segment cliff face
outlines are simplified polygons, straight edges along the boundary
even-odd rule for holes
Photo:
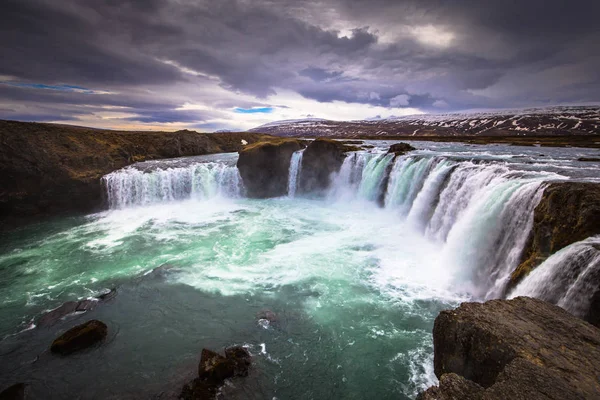
[[[0,223],[30,217],[68,212],[89,212],[102,207],[102,190],[100,179],[105,174],[133,163],[145,160],[238,151],[242,148],[242,140],[252,144],[265,136],[251,133],[231,133],[205,134],[192,131],[166,132],[124,132],[46,124],[0,121]]]
[[[585,399],[600,398],[600,330],[557,307],[537,299],[520,297],[512,300],[493,300],[486,303],[463,303],[458,309],[443,311],[436,319],[433,332],[434,340],[434,366],[436,375],[440,380],[440,387],[432,387],[418,397],[420,400],[473,399],[561,399]]]
[[[330,186],[332,174],[337,173],[341,167],[348,151],[358,150],[357,148],[343,144],[341,142],[328,139],[319,138],[311,142],[304,153],[301,166],[302,172],[299,183],[300,191],[304,193],[314,193],[318,194],[326,190]]]
[[[240,153],[237,165],[245,185],[249,197],[260,198],[276,197],[286,195],[287,191],[289,170],[292,154],[306,146],[298,140],[281,139],[271,142],[261,142],[250,145],[240,151]]]
[[[571,244],[594,235],[600,234],[600,185],[595,183],[569,182],[551,183],[544,191],[543,196],[534,212],[534,223],[529,241],[523,253],[522,261],[511,276],[510,289],[518,283],[530,272],[552,254]]]

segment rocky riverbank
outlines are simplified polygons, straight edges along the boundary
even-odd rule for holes
[[[557,307],[537,299],[521,297],[511,300],[494,300],[484,303],[463,303],[458,309],[443,311],[436,319],[433,330],[434,342],[434,362],[435,374],[440,380],[439,386],[430,388],[419,396],[419,400],[448,400],[521,399],[536,400],[595,399],[600,397],[600,330]]]
[[[269,138],[264,135],[253,133],[228,133],[208,134],[185,130],[176,132],[144,132],[112,131],[51,124],[29,123],[10,121],[0,121],[0,224],[20,223],[25,218],[53,215],[68,212],[89,212],[99,209],[103,202],[100,178],[110,172],[136,162],[147,160],[239,151],[243,148],[243,143],[252,143]]]

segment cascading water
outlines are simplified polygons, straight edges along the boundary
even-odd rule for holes
[[[288,182],[288,197],[293,198],[295,197],[297,189],[297,185],[301,172],[302,157],[304,150],[300,150],[293,153],[290,163]]]
[[[508,297],[526,296],[535,297],[558,305],[577,316],[584,317],[590,305],[591,298],[596,291],[600,289],[599,285],[600,279],[600,236],[595,236],[567,246],[551,256],[535,269],[510,293]]]
[[[110,209],[114,209],[194,198],[199,199],[207,199],[219,196],[235,198],[241,196],[243,192],[243,184],[237,168],[223,163],[214,162],[194,163],[190,165],[181,167],[158,168],[148,171],[144,171],[131,166],[106,175],[103,179]]]
[[[353,190],[358,198],[375,201],[381,189],[386,190],[384,207],[403,216],[414,229],[442,246],[445,262],[454,266],[464,276],[456,277],[462,282],[468,282],[466,289],[480,299],[501,297],[511,271],[516,267],[533,222],[533,211],[543,192],[544,175],[522,171],[515,171],[502,164],[476,163],[468,161],[455,161],[442,157],[398,157],[394,162],[392,155],[375,155],[367,153],[357,153],[345,160],[340,173],[333,184],[331,196],[339,196],[341,192],[348,199],[348,189]],[[385,170],[393,162],[386,188],[381,188]]]

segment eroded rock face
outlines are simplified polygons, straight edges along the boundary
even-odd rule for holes
[[[512,300],[494,300],[483,303],[463,303],[458,309],[443,311],[436,319],[433,332],[434,340],[434,364],[436,376],[440,379],[440,385],[429,389],[418,398],[424,400],[467,399],[583,399],[600,398],[600,361],[600,330],[568,313],[561,308],[533,298],[518,297]]]
[[[300,150],[305,147],[302,142],[297,140],[282,139],[274,141],[256,143],[248,146],[239,152],[239,157],[237,165],[249,197],[258,198],[266,198],[283,196],[287,194],[288,186],[289,170],[292,154],[296,151]]]
[[[108,328],[103,322],[96,320],[90,320],[90,321],[72,328],[54,340],[50,348],[51,352],[63,355],[67,355],[87,348],[105,339],[107,335]]]
[[[318,138],[311,142],[304,152],[301,165],[301,173],[299,183],[299,190],[303,193],[309,193],[320,194],[330,187],[332,175],[338,172],[342,165],[348,151],[357,150],[353,147],[347,146],[336,140]]]
[[[572,182],[557,182],[549,185],[544,191],[543,197],[534,212],[534,222],[530,239],[523,252],[522,262],[512,274],[509,289],[513,288],[528,274],[548,257],[559,250],[571,244],[594,235],[600,234],[600,184],[594,183]]]

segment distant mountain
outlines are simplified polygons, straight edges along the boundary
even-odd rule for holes
[[[322,119],[287,120],[270,123],[250,130],[252,132],[260,132],[279,136],[300,137],[323,136],[340,137],[431,136],[510,136],[595,135],[600,134],[600,106],[559,106],[553,107],[495,111],[415,115],[382,119],[350,121],[334,121]]]

